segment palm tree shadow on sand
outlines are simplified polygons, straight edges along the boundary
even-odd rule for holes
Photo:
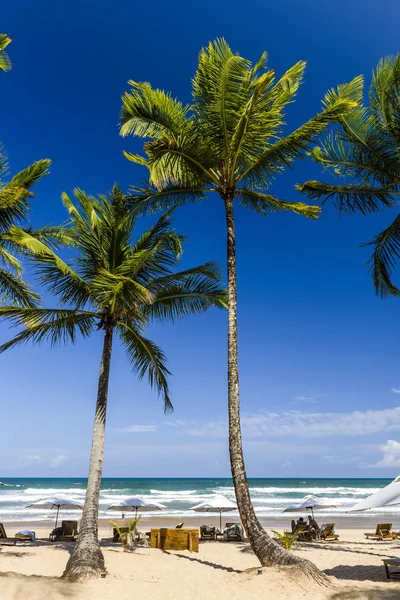
[[[328,600],[398,600],[399,596],[399,591],[391,589],[386,590],[379,588],[372,588],[368,590],[359,590],[339,591],[330,596]]]
[[[70,598],[76,598],[76,591],[73,587],[61,582],[59,578],[55,577],[32,575],[27,575],[15,572],[10,571],[6,572],[0,572],[0,585],[3,595],[5,592],[5,597],[11,597],[15,600],[24,600],[27,596],[27,591],[29,588],[29,596],[30,600],[41,600],[45,597],[54,600],[62,600]],[[7,596],[8,588],[12,591],[13,596]],[[44,592],[47,595],[43,596]]]
[[[341,580],[364,581],[386,582],[390,585],[395,582],[400,583],[400,579],[398,577],[389,582],[386,578],[384,565],[372,565],[368,564],[366,565],[339,565],[330,569],[325,569],[324,572],[326,575],[333,576]],[[396,586],[397,590],[396,593],[398,598],[400,598],[400,587]]]

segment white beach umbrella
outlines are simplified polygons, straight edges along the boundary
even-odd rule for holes
[[[390,484],[371,495],[358,503],[346,512],[354,512],[363,511],[368,509],[389,506],[400,505],[400,476],[396,477]]]
[[[27,508],[31,508],[47,510],[52,509],[57,509],[55,527],[57,527],[59,512],[60,508],[66,508],[69,510],[83,510],[83,507],[76,501],[68,497],[52,497],[34,503],[27,506]]]
[[[137,517],[138,509],[140,512],[147,511],[162,510],[166,508],[166,506],[162,504],[150,501],[148,501],[144,498],[140,496],[134,496],[130,497],[123,501],[108,507],[107,510],[119,511],[123,513],[128,512],[135,512],[135,518]]]
[[[220,514],[220,530],[222,530],[222,512],[226,512],[231,511],[237,509],[237,504],[222,496],[216,497],[192,507],[191,510],[198,512],[216,512]]]
[[[313,510],[322,510],[330,508],[336,508],[340,504],[333,504],[328,501],[324,500],[312,495],[308,495],[303,498],[300,502],[293,504],[285,508],[283,512],[299,512],[303,510],[311,510],[312,516],[314,517]]]

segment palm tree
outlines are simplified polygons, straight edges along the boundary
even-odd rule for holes
[[[11,69],[11,62],[8,55],[5,51],[5,49],[12,40],[8,36],[7,34],[0,34],[0,71],[7,71]]]
[[[385,207],[392,208],[398,205],[398,197],[400,193],[400,55],[381,59],[373,73],[369,94],[369,106],[362,106],[363,94],[360,88],[358,99],[359,105],[343,118],[342,127],[329,135],[325,142],[311,152],[313,159],[335,175],[341,182],[337,183],[310,181],[296,187],[313,199],[326,201],[331,200],[340,211],[348,213],[360,212],[364,214],[378,211]],[[374,285],[377,293],[384,297],[388,295],[400,296],[400,291],[392,281],[392,273],[397,261],[400,257],[400,214],[397,214],[393,222],[384,230],[376,235],[368,245],[372,245],[373,251],[370,261]]]
[[[69,222],[64,232],[64,241],[74,249],[76,259],[68,265],[47,245],[21,229],[13,227],[11,232],[14,242],[28,251],[37,267],[41,282],[59,299],[61,308],[40,308],[0,307],[0,316],[23,328],[11,341],[0,346],[0,352],[28,341],[39,343],[49,340],[52,344],[69,341],[75,342],[78,335],[87,337],[97,330],[103,331],[103,342],[87,489],[81,524],[79,539],[69,560],[63,576],[71,582],[104,572],[105,564],[98,540],[98,512],[103,460],[106,414],[113,336],[117,335],[134,370],[140,378],[147,374],[150,384],[162,395],[166,412],[172,409],[167,379],[169,374],[164,353],[155,343],[144,336],[145,327],[154,320],[172,320],[187,315],[200,313],[212,306],[226,307],[226,294],[219,286],[219,273],[213,262],[179,272],[174,271],[182,251],[183,238],[171,229],[170,212],[163,215],[156,224],[136,239],[133,239],[136,219],[132,211],[127,211],[127,199],[115,185],[110,196],[91,197],[81,190],[74,190],[76,204],[64,193],[63,201],[69,213]]]
[[[136,210],[150,211],[206,199],[208,193],[215,193],[224,204],[226,217],[228,288],[228,396],[230,461],[236,496],[241,518],[253,550],[263,565],[298,562],[297,558],[283,551],[266,533],[257,519],[251,501],[243,457],[240,418],[238,359],[235,226],[233,208],[235,203],[264,215],[281,210],[292,212],[314,219],[319,215],[319,208],[300,203],[281,200],[266,191],[275,176],[302,154],[313,139],[332,121],[336,121],[355,104],[353,96],[360,83],[359,78],[326,94],[321,112],[287,136],[283,136],[284,108],[294,100],[303,76],[305,62],[298,62],[276,81],[274,71],[267,69],[265,52],[254,66],[246,59],[234,54],[223,39],[218,39],[201,51],[197,71],[193,80],[192,105],[184,105],[161,90],[153,89],[149,83],[130,82],[131,90],[123,95],[120,119],[121,136],[134,135],[150,139],[144,143],[145,157],[125,152],[126,158],[149,169],[149,182],[145,187],[132,189],[132,203]]]

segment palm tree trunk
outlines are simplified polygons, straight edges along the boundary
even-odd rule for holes
[[[227,231],[228,302],[228,401],[229,423],[229,446],[232,476],[240,517],[252,549],[263,566],[282,565],[299,565],[316,579],[323,580],[322,575],[313,564],[288,552],[266,533],[255,513],[250,495],[243,454],[240,415],[239,380],[238,363],[237,307],[236,260],[236,251],[235,228],[233,208],[233,194],[229,194],[222,196],[225,204]]]
[[[100,548],[98,537],[98,521],[99,499],[103,465],[105,429],[108,391],[112,347],[113,327],[110,322],[106,322],[103,348],[98,385],[98,390],[93,433],[89,472],[85,502],[80,527],[78,540],[64,571],[63,578],[69,581],[81,581],[105,573],[105,563],[103,554]]]

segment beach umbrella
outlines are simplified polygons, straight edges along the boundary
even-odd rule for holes
[[[299,512],[303,510],[310,510],[314,519],[314,510],[322,510],[330,508],[336,508],[340,504],[333,504],[328,501],[324,500],[312,495],[308,495],[303,498],[300,502],[293,504],[285,508],[283,512]]]
[[[237,509],[237,504],[222,496],[216,497],[192,507],[191,510],[198,512],[218,512],[220,516],[220,531],[222,531],[222,512],[226,512],[231,511]]]
[[[354,506],[346,512],[354,512],[363,511],[368,509],[382,507],[400,505],[400,476],[396,477],[390,484],[374,493]]]
[[[59,512],[60,508],[65,508],[69,510],[83,510],[83,507],[76,501],[70,498],[66,497],[52,497],[34,503],[27,506],[27,508],[31,508],[47,510],[52,509],[57,509],[55,527],[57,527]]]
[[[135,519],[137,516],[138,510],[141,512],[148,511],[161,510],[166,508],[166,506],[162,504],[151,501],[148,501],[144,498],[140,496],[134,496],[128,498],[123,501],[108,507],[107,510],[119,511],[123,513],[128,512],[135,512]]]

